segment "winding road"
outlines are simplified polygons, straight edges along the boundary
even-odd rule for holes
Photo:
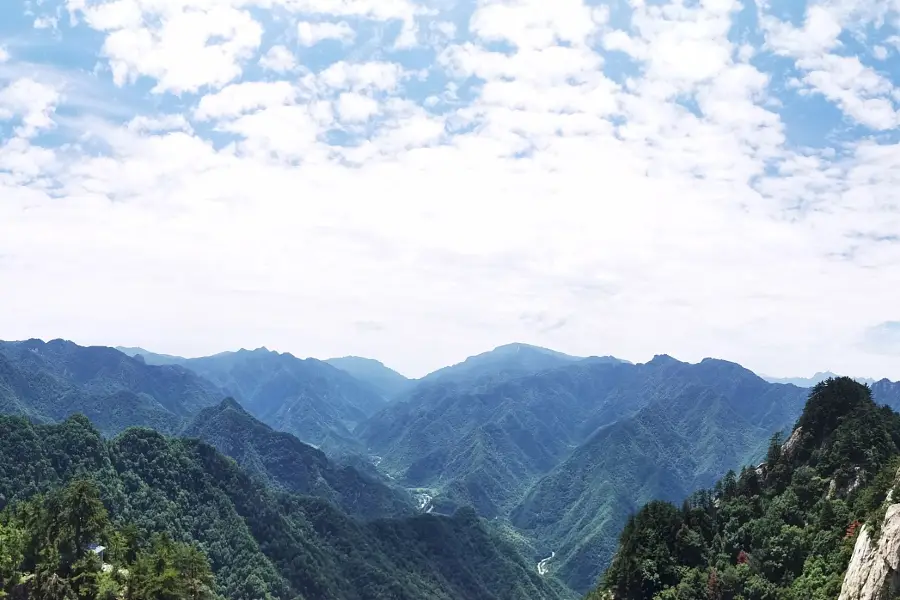
[[[431,513],[433,509],[431,502],[433,498],[430,494],[420,493],[415,496],[418,505],[417,509],[426,513]]]
[[[550,556],[540,561],[537,565],[537,569],[538,573],[542,576],[546,575],[549,569],[548,565],[549,561],[555,557],[555,550]]]

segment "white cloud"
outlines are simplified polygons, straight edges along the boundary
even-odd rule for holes
[[[195,92],[206,86],[219,87],[238,77],[242,71],[242,63],[253,55],[260,44],[262,28],[248,12],[225,5],[193,6],[187,2],[144,3],[137,0],[120,0],[77,8],[90,26],[107,33],[102,52],[108,60],[115,83],[120,86],[136,81],[142,75],[156,80],[154,92]]]
[[[271,48],[259,61],[260,66],[267,70],[279,73],[283,73],[291,71],[297,68],[296,60],[292,52],[284,46],[280,45],[276,45]]]
[[[271,0],[274,4],[282,6],[294,12],[302,14],[306,13],[339,17],[354,17],[365,18],[382,21],[398,20],[409,21],[418,13],[427,12],[409,0]]]
[[[889,98],[894,88],[892,83],[869,67],[864,66],[857,57],[827,55],[820,58],[798,60],[799,65],[809,71],[802,80],[812,88],[837,104],[843,112],[858,122],[874,129],[891,129],[897,126],[900,120]]]
[[[470,30],[481,39],[493,41],[507,41],[522,49],[531,48],[546,48],[560,42],[579,44],[585,43],[588,36],[594,32],[597,26],[590,8],[579,0],[561,0],[552,3],[542,2],[538,0],[516,0],[507,3],[491,2],[481,5],[471,17]]]
[[[354,122],[366,121],[378,112],[378,103],[371,98],[357,93],[350,92],[341,94],[338,99],[338,110],[341,120],[345,121]]]
[[[297,26],[297,33],[300,44],[307,47],[313,46],[324,40],[336,40],[346,44],[351,43],[355,37],[355,33],[348,23],[344,22],[335,23],[300,21]]]
[[[0,121],[5,120],[18,119],[20,123],[15,132],[22,137],[32,137],[41,130],[53,127],[53,114],[60,99],[60,93],[52,87],[29,78],[21,78],[0,89]]]
[[[403,68],[395,63],[376,61],[361,63],[350,63],[342,61],[333,64],[316,76],[317,84],[332,90],[346,90],[359,91],[363,90],[386,91],[396,89],[403,75]]]
[[[810,127],[824,140],[812,149],[796,143],[796,120],[784,122],[785,102],[816,93],[853,121],[877,129],[896,127],[896,73],[871,58],[894,42],[864,38],[880,3],[812,3],[799,26],[780,21],[760,2],[763,45],[735,35],[747,13],[733,0],[629,2],[630,11],[614,12],[579,1],[482,1],[473,7],[392,0],[68,0],[69,10],[105,37],[101,50],[124,99],[140,95],[146,83],[159,94],[140,98],[140,109],[116,121],[67,122],[70,146],[44,148],[20,136],[0,146],[0,278],[16,281],[21,294],[1,296],[0,324],[9,337],[65,336],[92,343],[129,343],[192,355],[260,344],[305,355],[369,354],[414,374],[514,339],[579,353],[613,353],[638,361],[664,351],[689,360],[718,355],[775,374],[801,374],[827,368],[863,374],[900,376],[892,356],[869,353],[859,342],[871,328],[897,320],[900,213],[900,148],[886,140],[867,141],[814,113]],[[52,126],[62,98],[17,89],[2,106],[17,128],[30,118],[32,134]],[[783,91],[781,72],[765,70],[788,59],[799,88]],[[340,58],[305,48],[324,38],[343,41]],[[840,41],[850,35],[866,49],[858,55]],[[393,52],[416,43],[416,53]],[[541,324],[565,322],[552,332]]]
[[[127,125],[127,129],[132,132],[139,133],[152,133],[174,131],[184,131],[189,133],[193,132],[192,127],[184,115],[178,114],[173,114],[154,117],[150,117],[142,115],[133,118]]]
[[[57,29],[58,25],[58,19],[54,17],[49,17],[45,16],[43,17],[39,17],[35,19],[33,25],[35,29]]]
[[[839,38],[848,22],[858,27],[866,23],[883,19],[884,15],[876,7],[863,3],[859,6],[849,3],[836,3],[827,5],[810,4],[807,8],[803,26],[799,28],[769,16],[762,19],[768,45],[774,52],[796,59],[796,66],[806,73],[799,80],[815,92],[821,94],[837,105],[847,117],[865,126],[878,130],[893,129],[900,121],[900,115],[895,111],[891,97],[895,92],[893,83],[870,67],[862,64],[858,57],[836,54],[844,47]],[[881,61],[888,56],[885,47],[875,45],[872,54]],[[890,37],[884,41],[890,43]]]
[[[250,112],[257,109],[292,104],[298,94],[297,90],[287,82],[282,81],[268,83],[264,82],[252,82],[230,85],[215,94],[208,94],[201,99],[195,112],[195,118],[202,120],[217,119],[234,117],[246,112]]]
[[[802,29],[796,28],[792,25],[770,17],[763,20],[767,35],[766,39],[770,47],[778,53],[797,57],[818,56],[841,45],[838,38],[842,30],[842,25],[837,15],[826,7],[812,4],[807,11]]]
[[[10,56],[7,50],[2,46],[0,46],[0,63],[3,63],[9,60]]]

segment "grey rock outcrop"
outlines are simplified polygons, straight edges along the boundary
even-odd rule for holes
[[[873,540],[868,527],[863,526],[857,539],[852,557],[844,578],[839,600],[890,600],[900,589],[900,504],[892,504],[888,507],[878,540]]]

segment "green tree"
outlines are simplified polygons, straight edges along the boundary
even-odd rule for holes
[[[214,586],[214,580],[207,556],[198,547],[187,544],[180,544],[175,547],[175,562],[180,569],[187,595],[192,600],[200,600],[212,597],[212,590]]]
[[[0,520],[0,598],[5,597],[11,589],[19,583],[22,574],[21,569],[24,559],[25,533],[14,524],[5,524]]]

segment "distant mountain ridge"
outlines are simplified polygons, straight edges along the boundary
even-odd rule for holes
[[[795,385],[799,387],[810,388],[828,379],[840,376],[830,371],[824,372],[816,372],[813,376],[808,378],[798,377],[778,378],[761,375],[762,378],[772,383],[782,383]],[[876,382],[874,379],[858,377],[852,378],[860,383],[871,385]]]
[[[420,383],[430,383],[465,382],[469,384],[477,383],[494,382],[551,369],[582,360],[582,357],[571,356],[557,351],[522,343],[510,343],[477,355],[472,356],[459,363],[439,369],[430,373],[419,380]]]
[[[221,353],[213,356],[186,360],[183,366],[213,382],[239,401],[244,408],[260,420],[278,430],[290,433],[307,443],[336,454],[359,452],[362,448],[352,433],[356,426],[385,405],[387,401],[369,386],[345,372],[317,359],[299,359],[288,353],[279,353],[260,348],[255,350],[243,350]]]
[[[168,433],[177,432],[193,414],[220,401],[223,395],[216,386],[186,369],[176,366],[156,366],[147,364],[108,347],[83,347],[65,340],[29,340],[18,342],[0,342],[0,413],[20,414],[41,422],[61,421],[72,414],[81,413],[91,418],[105,435],[113,435],[130,426],[143,425]]]
[[[414,381],[387,367],[379,361],[372,359],[352,356],[328,359],[325,362],[339,369],[348,373],[357,379],[368,384],[377,391],[386,399],[390,400],[396,397],[401,393],[414,385]]]

